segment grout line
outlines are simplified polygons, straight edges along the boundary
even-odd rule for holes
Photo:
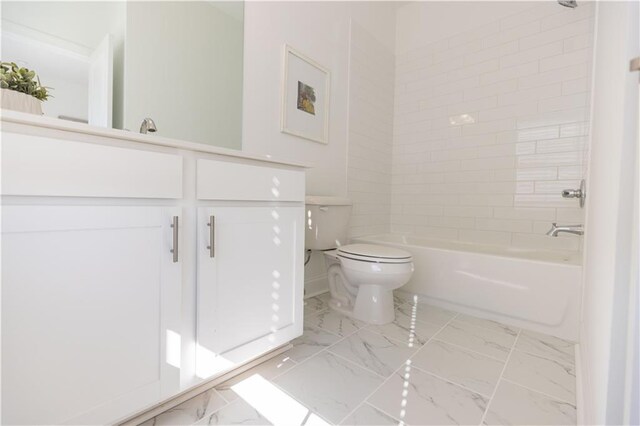
[[[330,349],[335,346],[343,340],[354,336],[362,331],[366,331],[367,332],[372,333],[383,338],[391,341],[391,343],[395,343],[403,345],[407,344],[405,343],[393,338],[388,337],[385,335],[381,333],[375,332],[375,331],[368,328],[368,326],[366,326],[359,329],[355,332],[345,337],[345,339],[341,339],[341,341],[336,342],[328,347],[328,349]]]
[[[564,403],[572,405],[572,406],[576,407],[576,402],[573,402],[565,400],[556,396],[551,395],[547,393],[531,388],[520,383],[514,381],[510,379],[502,378],[502,381],[513,384],[528,390],[529,391],[542,395],[550,399],[551,399]]]
[[[405,362],[378,387],[366,397],[364,401],[373,407],[395,419],[397,417],[390,414],[380,407],[368,402],[369,398],[374,394],[383,386],[393,378],[397,373],[408,365],[412,368],[412,363],[407,364],[407,362]],[[452,318],[443,325],[441,327],[434,335],[435,336],[449,324],[452,320],[458,316],[457,312]],[[411,360],[414,356],[432,340],[433,336],[427,340],[424,345],[415,352],[407,361]],[[400,420],[400,426],[405,424],[404,420]],[[345,420],[348,416],[341,420],[341,422]],[[415,305],[417,308],[418,304]]]
[[[517,351],[541,358],[549,361],[558,362],[562,364],[565,364],[575,368],[575,362],[573,362],[557,358],[553,358],[552,356],[548,355],[541,355],[541,354],[525,350],[519,348],[515,348]]]
[[[394,420],[398,422],[399,424],[403,424],[405,423],[395,417],[397,416],[393,416],[377,407],[372,404],[366,400],[362,402],[359,407],[366,405],[390,417]],[[354,409],[354,412],[357,411],[357,407],[355,411]]]
[[[482,325],[476,324],[471,321],[459,320],[458,321],[465,324],[468,324],[475,327],[499,333],[505,333],[511,335],[515,337],[521,329],[521,327],[517,327],[506,324],[501,323],[501,322],[490,319],[485,318],[477,317],[473,315],[460,313],[459,315],[466,315],[467,317],[471,317],[475,319],[479,319],[485,321],[492,322],[505,328],[504,330],[500,331],[493,328]],[[506,331],[508,329],[515,332],[515,334],[512,334]]]
[[[304,364],[312,359],[317,357],[324,352],[329,352],[329,349],[335,345],[345,340],[349,337],[358,332],[362,328],[356,329],[356,331],[344,336],[340,336],[329,332],[328,333],[340,338],[339,340],[328,346],[324,347],[317,352],[311,355],[305,359],[296,363],[293,367],[282,373],[283,374],[289,372],[295,368]],[[352,363],[361,367],[360,365],[356,364],[352,361],[342,357],[340,357]],[[320,330],[327,331],[320,327],[313,327]],[[332,352],[330,352],[333,356],[334,355],[338,356]],[[365,370],[370,371],[366,367]],[[376,373],[372,372],[377,375]]]
[[[481,425],[483,424],[492,402],[499,387],[500,383],[503,379],[504,373],[509,363],[511,356],[515,349],[515,347],[522,331],[520,330],[513,343],[508,356],[506,360],[498,380],[496,384],[493,392],[488,402],[484,413],[481,419],[480,424]]]
[[[370,327],[374,327],[379,326],[374,324],[369,324],[358,331],[364,330],[368,330],[367,331],[381,336],[387,339],[400,344],[405,345],[410,348],[415,348],[420,349],[424,344],[414,343],[414,346],[409,346],[410,342],[405,342],[395,337],[391,337],[381,331],[370,328]],[[429,325],[440,326],[437,324],[428,323]],[[413,335],[415,341],[416,334],[414,330]],[[398,324],[395,324],[396,325],[401,328],[404,328]],[[411,338],[411,332],[409,332],[409,338]],[[392,323],[386,324],[384,325],[394,324],[393,321]],[[425,322],[420,322],[421,324],[425,324]],[[428,340],[425,341],[425,345]]]
[[[315,357],[326,350],[326,347],[315,354],[302,361],[299,363],[295,363],[292,367],[269,379],[265,378],[265,380],[278,389],[307,409],[311,413],[323,419],[328,424],[333,423],[326,419],[321,415],[311,409],[298,398],[293,395],[285,389],[276,383],[275,384],[275,380],[280,377],[289,372],[298,366]],[[240,400],[244,401],[243,397],[238,396],[238,398],[230,402],[226,405],[217,410],[206,417],[208,417],[216,413],[223,408],[235,403],[239,403]]]
[[[330,354],[336,357],[348,362],[361,368],[368,372],[373,374],[379,378],[385,380],[388,378],[380,374],[375,372],[367,367],[360,364],[341,355],[331,351],[327,347],[326,351]]]
[[[278,356],[272,358],[245,371],[237,376],[233,377],[226,381],[221,383],[212,389],[218,391],[217,388],[227,383],[237,379],[241,376],[245,375],[250,372],[254,371],[268,362],[272,361]],[[286,369],[279,372],[268,380],[272,380],[280,376],[295,367],[299,363],[294,360],[291,357],[287,356],[288,360],[294,364]],[[284,351],[281,355],[287,354]],[[223,398],[224,400],[224,395],[221,395]],[[232,385],[231,386],[235,385],[235,383]]]
[[[385,379],[383,379],[382,383],[378,386],[364,398],[363,403],[365,403],[379,390],[387,383],[402,369],[409,365],[408,361],[412,358],[410,356],[405,362],[390,375]],[[412,311],[412,315],[414,321],[415,319],[415,314],[417,310],[418,304],[416,303],[415,305],[411,305]],[[360,405],[357,406],[343,418],[341,419],[340,423],[344,422]],[[395,416],[391,415],[381,408],[369,403],[373,407],[395,419]],[[414,356],[422,348],[420,348],[411,356]],[[404,421],[400,419],[400,425],[404,425]],[[441,329],[445,327],[448,323],[441,327]],[[424,344],[426,345],[430,339]],[[395,305],[394,310],[395,312]]]
[[[489,398],[489,395],[479,391],[473,389],[467,386],[442,376],[415,365],[412,362],[412,368],[413,368],[424,374],[429,375],[448,383],[461,388],[470,392],[476,394]]]
[[[185,410],[183,406],[193,399],[198,398],[210,391],[213,391],[217,396],[221,398],[224,403],[223,405],[212,411],[207,413],[201,417],[195,420],[196,421],[192,424],[196,424],[216,413],[222,409],[230,405],[233,402],[230,402],[219,393],[217,391],[215,388],[211,388],[185,401],[184,402],[161,413],[142,423],[146,423],[149,421],[153,421],[152,424],[154,425],[156,424],[156,420],[168,414],[176,411],[180,411]],[[197,415],[197,409],[196,412]]]
[[[327,312],[330,308],[326,307],[328,308],[324,308],[307,313],[308,314],[303,313],[303,319],[305,318],[309,318],[314,317],[320,314]]]
[[[395,419],[396,416],[393,416],[376,406],[368,402],[369,398],[372,396],[388,382],[403,368],[406,366],[403,363],[399,368],[394,371],[389,377],[383,379],[382,383],[378,386],[363,399],[364,400],[337,423],[339,424],[343,422],[352,414],[356,411],[358,407],[364,403],[367,403],[373,407]],[[405,423],[401,421],[401,425]]]
[[[318,325],[312,324],[306,324],[304,325],[303,326],[303,331],[305,326],[313,329],[322,331],[332,335],[340,338],[341,339],[344,337],[332,331],[330,331]],[[304,335],[304,330],[303,333]]]
[[[437,335],[441,333],[454,319],[458,317],[459,313],[457,313],[443,325],[441,326],[439,330],[434,333],[425,343],[420,350],[426,346],[426,345],[437,337]]]
[[[227,400],[227,398],[225,398],[223,394],[219,392],[216,388],[212,388],[217,395],[219,395],[222,400],[226,402],[226,405],[223,406],[229,405],[232,401]]]
[[[343,336],[333,344],[322,349],[302,362],[298,363],[291,368],[281,374],[285,373],[317,356],[320,356],[323,352],[327,352],[336,357],[369,372],[382,379],[382,383],[371,392],[352,410],[339,422],[344,421],[358,409],[364,405],[368,405],[395,420],[396,416],[390,414],[383,409],[369,402],[369,399],[377,392],[397,374],[408,365],[423,373],[434,377],[473,393],[488,397],[486,395],[454,381],[450,380],[411,364],[404,363],[390,375],[386,378],[375,372],[341,355],[335,353],[330,349],[362,330],[366,330],[378,334],[391,341],[400,343],[400,341],[386,336],[382,333],[369,329],[369,325],[364,325],[348,335]],[[433,334],[430,338],[411,355],[408,360],[416,356],[426,345],[432,341],[436,341],[451,345],[465,351],[489,358],[504,363],[502,370],[492,393],[488,398],[487,406],[482,416],[481,423],[484,421],[499,386],[502,381],[509,382],[552,399],[575,406],[575,403],[571,403],[545,393],[534,390],[504,378],[504,373],[511,357],[515,350],[515,347],[522,332],[521,328],[518,330],[515,338],[512,343],[506,360],[501,360],[461,346],[438,339],[437,337],[446,327],[460,316],[460,312],[456,314],[440,327],[437,332]],[[487,330],[497,334],[508,334],[492,329],[471,324],[473,329],[478,329]],[[417,309],[419,305],[405,302],[404,304],[398,305]],[[414,321],[419,321],[415,319],[415,312],[413,312]],[[314,327],[324,331],[322,327]],[[401,420],[400,424],[405,424]],[[297,399],[285,391],[289,395]],[[432,323],[427,324],[436,325]],[[403,345],[407,343],[402,342]]]
[[[438,378],[442,380],[467,390],[476,394],[479,394],[483,396],[489,396],[480,392],[441,376],[412,364],[412,368],[415,368],[420,371],[424,373]],[[459,313],[450,320],[435,334],[415,353],[410,357],[413,358],[425,347],[432,341],[445,343],[449,344],[448,342],[437,339],[437,335],[445,328],[449,325],[450,322],[454,321],[456,317],[460,315]],[[496,359],[474,351],[470,351],[475,353],[495,360],[500,362],[504,362],[506,367],[506,361]],[[457,345],[453,345],[465,350],[466,348]],[[500,379],[497,380],[495,387],[498,384]],[[504,371],[504,365],[503,368]]]
[[[319,417],[323,420],[328,424],[332,424],[333,423],[324,418],[324,416],[314,411],[305,404],[298,398],[293,395],[285,389],[276,383],[269,379],[269,383],[287,395],[309,411],[309,413],[313,413],[315,415]]]
[[[437,337],[438,336],[434,336],[433,340],[438,342],[445,343],[445,344],[453,346],[459,349],[467,352],[485,357],[499,362],[504,363],[506,362],[506,358],[504,359],[500,359],[490,355],[485,354],[469,348],[462,346],[458,344],[452,343]],[[511,349],[509,349],[510,353]]]
[[[324,348],[315,354],[289,369],[285,372],[283,374],[291,371],[296,367],[305,363],[313,358],[318,357],[321,353],[326,352],[348,362],[349,363],[361,368],[370,373],[371,373],[380,378],[385,382],[385,378],[370,370],[350,360],[329,351],[328,348]],[[298,398],[276,383],[274,382],[275,378],[268,380],[273,385],[293,399],[298,402],[314,414],[320,417],[324,420],[329,424],[333,423],[324,418],[323,416],[317,413],[312,410]],[[338,424],[346,419],[346,418],[339,420],[341,421],[335,424]],[[354,410],[347,415],[347,416],[351,414]]]

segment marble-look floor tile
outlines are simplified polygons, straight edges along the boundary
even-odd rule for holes
[[[241,399],[239,399],[198,422],[197,425],[271,425],[271,423],[257,410],[245,401]]]
[[[457,315],[456,313],[451,311],[434,306],[422,303],[415,304],[417,305],[410,304],[400,305],[396,310],[409,317],[412,318],[437,325],[444,325]]]
[[[385,382],[367,401],[375,407],[386,413],[393,415],[406,424],[413,425],[479,424],[488,402],[488,398],[414,368],[410,368],[408,373],[403,369]]]
[[[227,404],[227,403],[214,389],[210,389],[188,400],[177,406],[166,411],[152,419],[141,424],[145,426],[166,425],[191,425],[199,421],[215,412]]]
[[[412,365],[487,396],[491,396],[499,379],[504,366],[504,362],[482,355],[436,340],[432,340],[417,352],[412,359]]]
[[[394,304],[397,306],[408,303],[413,303],[417,300],[417,296],[415,296],[411,293],[399,291],[395,291],[393,292],[394,300]]]
[[[310,315],[327,310],[329,307],[327,298],[324,293],[323,295],[315,296],[308,298],[304,300],[304,315],[306,316]]]
[[[351,334],[355,332],[366,325],[364,322],[343,315],[333,310],[328,310],[312,316],[307,317],[304,321],[305,325],[312,327],[318,327],[332,333],[343,337]]]
[[[304,328],[303,335],[295,339],[291,343],[294,347],[286,352],[286,353],[290,358],[299,363],[326,348],[332,345],[341,339],[341,337],[328,332],[322,329],[305,325]]]
[[[568,363],[549,359],[516,350],[514,350],[510,358],[503,377],[511,381],[531,389],[568,402],[575,404],[575,386],[576,378],[574,366]]]
[[[418,347],[409,347],[408,344],[390,339],[380,334],[364,329],[363,329],[346,338],[329,348],[329,351],[348,359],[370,370],[383,377],[387,377],[404,364],[416,351]]]
[[[454,320],[435,336],[436,339],[457,345],[495,358],[501,360],[506,360],[516,337],[506,332],[498,332],[484,328],[474,326],[467,323]]]
[[[396,316],[394,321],[390,323],[382,325],[368,325],[367,329],[399,341],[419,347],[423,345],[443,327],[440,325],[414,320],[403,311],[396,309]]]
[[[517,342],[483,421],[488,424],[575,424],[575,369],[573,363],[573,343],[466,315],[460,315],[421,303],[414,306],[403,298],[404,303],[396,308],[396,321],[383,326],[367,325],[326,308],[306,316],[303,336],[294,340],[292,349],[218,386],[215,391],[207,391],[148,421],[144,425],[181,424],[287,424],[324,425],[329,423],[356,424],[478,424],[513,345]],[[328,302],[328,294],[318,296],[316,307]]]
[[[398,425],[399,421],[386,414],[366,403],[364,403],[359,407],[346,419],[340,425],[351,426],[385,426]]]
[[[238,397],[238,396],[231,387],[255,375],[259,375],[265,379],[269,380],[274,378],[285,372],[297,364],[290,358],[289,353],[283,353],[272,358],[230,379],[223,383],[216,386],[216,390],[229,402],[235,401]]]
[[[316,296],[314,296],[321,300],[328,305],[328,304],[331,299],[331,295],[329,291],[325,292]]]
[[[506,381],[501,381],[488,409],[483,424],[490,425],[576,425],[576,407],[569,403],[563,402]]]
[[[523,330],[516,345],[517,349],[545,357],[567,362],[575,364],[575,344],[571,342],[552,336],[542,334],[530,331]]]
[[[459,322],[464,322],[480,327],[499,332],[504,332],[510,334],[515,337],[518,334],[519,328],[501,323],[493,320],[479,318],[472,316],[464,314],[459,314],[455,320]]]
[[[331,422],[336,423],[345,417],[362,402],[377,387],[382,383],[382,379],[373,373],[326,351],[294,367],[286,373],[274,380],[275,383],[311,410]]]

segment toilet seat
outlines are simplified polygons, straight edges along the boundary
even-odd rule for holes
[[[390,247],[368,244],[351,244],[337,248],[337,257],[358,261],[374,263],[400,264],[412,262],[412,257],[410,253],[402,250]]]
[[[393,291],[407,283],[413,274],[414,268],[411,253],[391,247],[368,244],[352,244],[339,247],[338,249],[325,252],[325,261],[327,265],[329,287],[331,295],[329,306],[333,309],[345,315],[367,323],[380,325],[392,322],[395,317]]]

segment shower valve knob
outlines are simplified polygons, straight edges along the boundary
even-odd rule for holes
[[[582,191],[579,189],[566,189],[562,191],[562,197],[565,198],[581,198],[582,196]]]
[[[566,189],[561,192],[562,198],[575,198],[579,199],[581,209],[584,205],[586,196],[586,187],[584,179],[580,183],[580,188],[576,189]]]

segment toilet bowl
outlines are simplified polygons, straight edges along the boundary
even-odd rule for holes
[[[405,251],[384,246],[365,244],[352,244],[339,247],[338,249],[325,252],[325,259],[328,270],[328,278],[331,297],[329,304],[331,308],[343,314],[370,324],[384,324],[392,322],[395,318],[393,299],[393,290],[399,288],[408,282],[414,270],[411,254]]]

